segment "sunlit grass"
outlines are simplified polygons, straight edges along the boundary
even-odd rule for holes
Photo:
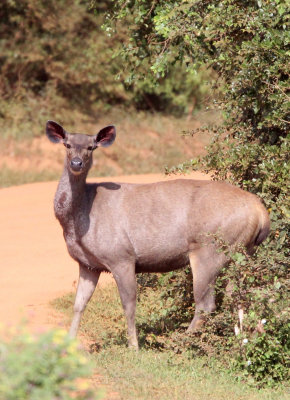
[[[17,170],[4,166],[0,167],[0,187],[5,187],[21,185],[23,184],[37,182],[57,180],[59,175],[54,171],[48,171],[42,170],[44,171]]]
[[[102,375],[102,383],[107,385],[112,391],[118,392],[120,399],[133,400],[196,400],[264,400],[286,400],[287,396],[286,390],[282,389],[278,390],[268,389],[258,390],[241,381],[234,375],[221,368],[220,363],[214,359],[195,357],[187,353],[177,354],[172,350],[162,351],[146,348],[141,344],[141,348],[138,353],[127,348],[126,325],[117,289],[113,284],[103,288],[97,288],[96,292],[88,305],[83,317],[80,331],[82,336],[91,343],[91,347],[94,352],[92,356],[95,362],[97,373]],[[157,310],[158,298],[140,297],[137,308],[137,326],[140,327],[147,315],[148,322],[154,320],[150,312],[155,315],[156,321],[163,310]],[[65,313],[68,324],[71,318],[74,298],[74,294],[70,294],[54,301],[54,306],[59,310]],[[157,294],[152,292],[152,297]]]
[[[114,346],[109,349],[105,349],[94,355],[97,370],[103,375],[105,383],[109,385],[119,392],[121,399],[138,400],[207,400],[278,400],[286,399],[286,392],[270,390],[257,390],[246,386],[244,382],[239,382],[232,376],[220,370],[216,362],[208,364],[207,360],[187,358],[186,354],[180,355],[169,352],[162,353],[151,350],[142,350],[137,353],[123,346]]]

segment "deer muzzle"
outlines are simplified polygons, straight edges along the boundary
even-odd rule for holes
[[[76,157],[74,158],[70,161],[70,165],[71,169],[75,172],[80,172],[82,168],[83,164],[83,162],[80,158]]]

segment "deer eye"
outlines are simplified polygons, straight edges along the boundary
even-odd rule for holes
[[[93,147],[92,146],[88,146],[87,150],[91,151],[92,149],[93,151]]]
[[[64,143],[64,146],[69,149],[71,148],[71,145],[67,143]]]

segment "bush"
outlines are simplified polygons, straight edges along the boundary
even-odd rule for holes
[[[6,400],[25,399],[29,400],[74,399],[86,400],[99,398],[90,387],[91,386],[88,378],[92,372],[92,366],[79,350],[77,342],[68,337],[66,331],[61,330],[58,330],[43,334],[37,338],[27,333],[19,332],[8,342],[1,341],[0,346],[0,399]]]

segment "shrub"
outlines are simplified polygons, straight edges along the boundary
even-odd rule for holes
[[[41,399],[45,400],[58,399],[68,400],[73,398],[83,400],[95,399],[100,397],[96,395],[92,389],[88,378],[92,371],[92,366],[87,359],[78,349],[78,345],[76,341],[69,338],[64,330],[56,330],[41,335],[37,338],[27,333],[17,332],[13,338],[6,342],[1,341],[0,346],[0,399],[7,400],[22,399],[37,400]]]

